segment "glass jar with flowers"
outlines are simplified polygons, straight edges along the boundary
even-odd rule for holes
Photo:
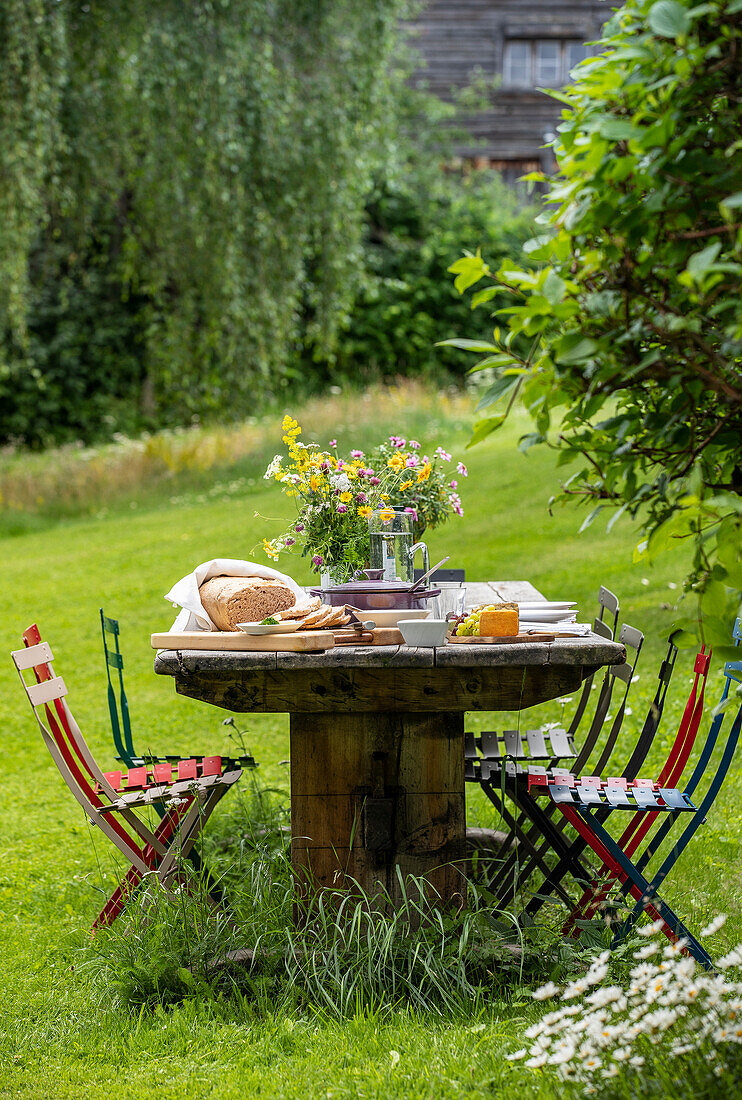
[[[301,544],[303,554],[310,556],[314,570],[334,583],[340,583],[358,574],[369,562],[369,516],[380,510],[398,509],[411,515],[416,540],[423,525],[434,526],[444,521],[450,511],[463,515],[455,484],[443,470],[443,462],[452,459],[439,447],[433,459],[417,455],[420,445],[411,440],[406,451],[404,438],[393,436],[367,456],[360,450],[351,450],[349,459],[338,456],[336,440],[330,440],[330,451],[321,450],[317,443],[305,443],[299,438],[302,430],[296,420],[286,415],[282,424],[288,455],[276,454],[263,477],[279,482],[285,494],[295,502],[298,514],[286,532],[273,540],[263,539],[263,549],[275,561],[281,553]],[[465,468],[459,463],[459,471],[466,477]]]

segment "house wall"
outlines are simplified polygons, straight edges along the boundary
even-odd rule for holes
[[[443,99],[451,99],[452,90],[467,86],[478,69],[487,78],[502,78],[507,51],[511,50],[507,74],[512,78],[514,43],[518,58],[530,57],[531,71],[520,82],[531,86],[500,86],[492,95],[491,108],[463,120],[473,140],[456,146],[457,155],[497,167],[510,177],[535,167],[549,166],[551,154],[542,149],[545,134],[553,132],[559,120],[560,105],[537,89],[538,78],[544,71],[543,55],[561,51],[560,79],[547,87],[565,83],[568,58],[565,43],[588,42],[596,38],[615,5],[597,0],[428,0],[410,28],[412,42],[422,61],[412,83],[424,85]]]

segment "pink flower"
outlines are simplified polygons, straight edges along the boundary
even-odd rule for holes
[[[450,483],[450,488],[456,491],[458,483],[457,480],[452,480]]]
[[[407,468],[415,467],[419,465],[419,460],[417,455],[412,454],[407,456],[406,463]]]
[[[355,496],[356,501],[362,504],[366,503],[368,499],[365,493],[361,492]]]
[[[446,462],[451,461],[451,455],[440,447],[436,448],[436,455]]]
[[[295,525],[294,530],[298,533],[300,533],[304,531],[304,524],[299,523]]]
[[[337,463],[337,467],[338,471],[343,469],[345,464],[344,463],[342,459],[338,459]]]
[[[375,472],[373,468],[365,468],[365,475],[370,477],[374,475]]]
[[[468,477],[468,471],[466,467],[462,461],[457,464],[457,470],[460,475],[464,477]]]
[[[329,446],[333,448],[337,448],[337,441],[338,440],[334,439],[329,441]]]
[[[374,486],[378,486],[380,483],[380,479],[377,477],[372,477],[370,480],[370,484]]]
[[[351,453],[352,458],[360,460],[364,457],[363,451],[358,450],[352,450]]]
[[[325,471],[328,471],[331,467],[331,466],[328,460],[326,460],[321,463],[320,468],[321,469]]]
[[[337,513],[346,513],[347,511],[347,505],[343,503],[339,503],[336,509]]]
[[[366,476],[368,472],[364,467],[359,467],[357,471],[357,475],[360,480]]]
[[[414,450],[420,450],[421,445],[418,441],[410,439],[408,442],[409,447]]]
[[[313,566],[320,567],[324,562],[323,556],[317,554],[313,556],[312,561]]]
[[[292,537],[289,536],[284,539],[284,545],[287,546],[291,546],[295,544],[296,540]]]
[[[456,493],[451,493],[448,498],[448,499],[453,511],[459,516],[463,516],[464,514],[460,498]]]
[[[389,440],[394,447],[401,448],[405,447],[405,439],[401,437],[393,435],[389,437]]]
[[[418,514],[415,508],[409,507],[405,507],[405,513],[412,515],[414,521],[417,522],[418,518]]]

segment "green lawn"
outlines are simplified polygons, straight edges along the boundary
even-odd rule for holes
[[[90,830],[49,760],[11,666],[2,659],[2,741],[0,927],[3,931],[2,1034],[0,1041],[0,1097],[146,1096],[154,1092],[165,1097],[443,1097],[553,1094],[537,1074],[502,1061],[536,1010],[518,986],[494,999],[478,1019],[452,1020],[399,1011],[385,1017],[362,1014],[341,1025],[310,1013],[259,1015],[244,1002],[189,1001],[172,1010],[133,1014],[110,1003],[84,972],[87,930],[116,871],[106,843]],[[237,494],[218,496],[181,487],[174,503],[162,492],[110,507],[104,518],[81,518],[2,541],[6,600],[0,627],[0,650],[19,648],[21,631],[34,620],[55,651],[58,669],[69,685],[71,707],[101,763],[112,759],[97,616],[100,605],[121,621],[134,723],[145,743],[162,752],[197,745],[215,751],[228,749],[222,712],[176,696],[171,681],[153,676],[149,633],[168,626],[174,614],[162,597],[176,579],[209,557],[250,557],[263,534],[275,534],[288,510],[274,487],[257,478]],[[569,510],[549,516],[546,505],[559,474],[546,450],[516,451],[517,424],[465,455],[471,474],[462,494],[467,515],[428,537],[433,561],[447,553],[473,579],[528,579],[550,597],[576,599],[589,618],[601,582],[620,594],[623,618],[648,634],[623,740],[628,745],[643,719],[683,574],[682,552],[642,572],[630,563],[637,532],[624,521],[607,534],[604,522],[577,536],[581,515]],[[695,844],[682,860],[665,892],[694,928],[722,910],[733,917],[711,943],[712,954],[741,939],[739,858],[741,774],[737,767]],[[459,405],[432,402],[425,408],[399,404],[398,420],[355,412],[335,427],[341,447],[395,428],[462,454],[467,437]],[[262,714],[249,719],[248,745],[260,762],[263,780],[286,785],[287,719]],[[665,752],[687,691],[692,654],[681,657],[655,759]],[[303,560],[286,557],[279,564],[303,582],[310,578]],[[491,820],[482,799],[474,796],[467,812],[473,823]],[[540,717],[560,717],[560,704],[540,708]],[[718,671],[710,679],[712,699],[719,691]],[[280,447],[267,445],[266,460]],[[304,431],[311,439],[311,412]],[[481,728],[487,716],[471,718]]]

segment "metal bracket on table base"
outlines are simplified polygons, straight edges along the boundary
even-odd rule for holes
[[[354,789],[352,796],[357,833],[356,843],[371,853],[385,853],[395,849],[395,836],[398,798],[402,792],[402,788],[385,788],[381,790],[362,786]]]

